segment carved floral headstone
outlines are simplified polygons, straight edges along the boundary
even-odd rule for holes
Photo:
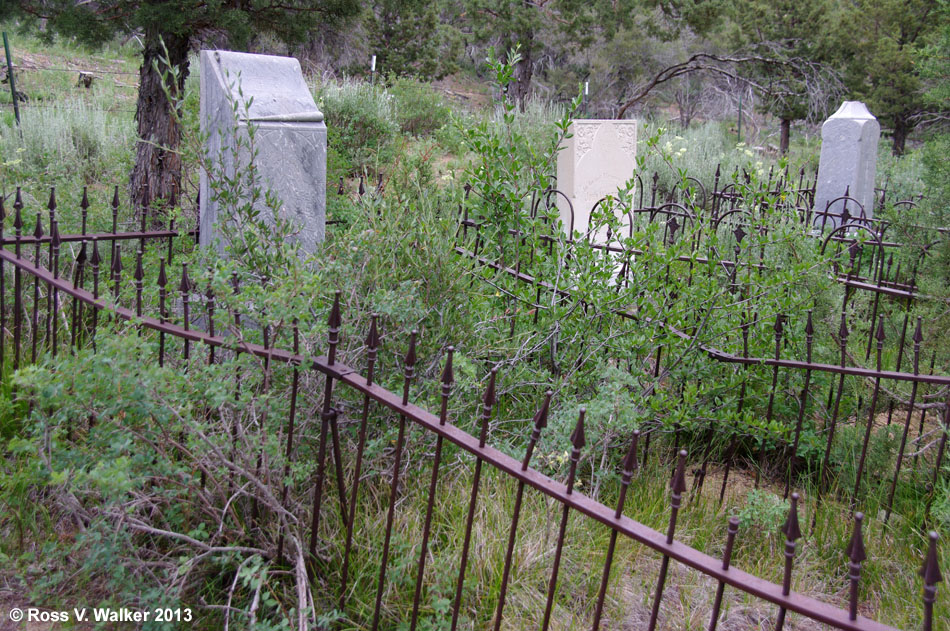
[[[557,188],[570,202],[570,207],[560,195],[557,203],[565,231],[587,232],[591,210],[598,201],[609,194],[615,195],[634,174],[636,164],[637,140],[637,120],[574,120],[569,129],[571,137],[564,140],[557,160]]]

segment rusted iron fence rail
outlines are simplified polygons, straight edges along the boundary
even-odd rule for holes
[[[832,377],[824,415],[826,438],[821,470],[828,471],[837,426],[847,423],[842,402],[846,375],[865,380],[869,396],[858,398],[855,424],[866,422],[855,486],[849,501],[858,504],[870,441],[877,415],[887,410],[887,425],[902,416],[904,424],[885,511],[889,520],[909,441],[922,439],[928,409],[943,427],[932,455],[930,473],[919,477],[932,495],[944,463],[950,420],[950,375],[935,372],[937,352],[928,353],[921,319],[911,320],[911,306],[918,300],[917,273],[930,247],[917,254],[911,270],[903,269],[888,250],[901,246],[886,240],[887,222],[866,219],[864,208],[846,194],[839,199],[844,209],[815,211],[809,205],[814,191],[800,181],[794,195],[784,197],[781,181],[773,188],[771,175],[765,189],[739,194],[732,183],[720,188],[718,170],[713,191],[709,194],[696,179],[688,179],[692,189],[671,192],[661,199],[654,176],[647,205],[641,180],[634,196],[640,207],[617,205],[606,210],[620,216],[620,229],[603,231],[591,220],[581,229],[570,231],[576,213],[564,195],[553,189],[529,201],[515,228],[494,227],[489,219],[473,215],[467,199],[460,207],[456,252],[500,273],[537,289],[533,300],[525,303],[526,311],[539,311],[543,293],[574,301],[570,287],[554,284],[535,275],[534,269],[559,241],[565,249],[586,246],[615,262],[617,288],[630,288],[632,272],[644,251],[629,246],[623,239],[652,225],[659,228],[663,244],[685,243],[689,251],[676,259],[683,267],[665,272],[692,278],[706,269],[726,269],[735,294],[749,293],[739,269],[768,273],[764,252],[747,238],[750,234],[767,234],[771,228],[759,215],[758,206],[770,205],[783,216],[810,229],[816,247],[828,263],[828,275],[844,287],[839,320],[832,325],[813,322],[810,310],[806,316],[780,313],[769,319],[751,313],[735,328],[736,338],[714,345],[663,322],[652,322],[685,342],[697,342],[696,347],[718,362],[768,370],[769,375],[744,370],[738,412],[752,404],[745,398],[746,385],[760,378],[768,384],[766,418],[779,420],[790,429],[775,453],[789,463],[785,488],[786,497],[794,486],[803,422],[822,400],[817,375]],[[805,378],[791,417],[781,418],[772,403],[779,399],[779,370]],[[750,355],[749,336],[767,326],[774,341],[773,355]],[[721,499],[741,438],[732,439],[726,453]],[[909,400],[885,393],[889,385],[904,383],[912,386]],[[816,357],[816,343],[829,339],[838,359]],[[728,251],[710,253],[703,243],[716,234]],[[611,310],[614,316],[637,321],[637,315],[622,307]],[[654,377],[660,373],[662,347],[654,350]],[[699,485],[714,454],[707,447]],[[759,469],[766,458],[764,438],[758,450]],[[932,230],[934,244],[948,237],[942,230]],[[566,236],[550,217],[560,213]],[[804,344],[789,345],[788,340],[795,331]],[[892,367],[885,364],[886,355],[897,356]],[[857,204],[859,213],[851,215],[848,204]],[[589,215],[593,219],[595,209],[609,201],[600,200]],[[562,263],[569,268],[573,260],[568,256]],[[930,371],[923,365],[930,354]],[[510,324],[514,331],[517,308]],[[895,326],[900,334],[885,332]],[[522,318],[528,328],[531,318]],[[915,473],[919,458],[914,456]]]
[[[450,421],[447,411],[454,381],[452,350],[448,349],[441,380],[441,410],[434,414],[414,404],[411,395],[417,367],[416,334],[411,335],[403,364],[403,393],[392,392],[373,381],[380,337],[374,317],[366,339],[367,363],[364,372],[337,360],[343,316],[338,291],[328,319],[328,353],[313,359],[300,353],[295,327],[293,350],[279,349],[265,333],[262,345],[213,332],[215,296],[211,290],[199,294],[184,265],[172,281],[171,250],[156,269],[144,269],[142,246],[134,257],[123,253],[120,241],[135,238],[164,250],[173,230],[68,236],[81,245],[74,260],[65,261],[53,201],[50,205],[52,231],[47,241],[38,218],[31,242],[25,239],[22,200],[15,202],[14,237],[0,251],[0,328],[11,331],[13,358],[0,356],[0,371],[19,367],[76,346],[94,344],[96,330],[108,320],[99,313],[133,322],[160,337],[158,362],[192,360],[192,348],[208,347],[210,361],[221,361],[225,354],[214,355],[213,349],[227,349],[291,367],[294,375],[285,447],[288,461],[293,450],[299,371],[312,370],[324,377],[316,460],[313,464],[313,492],[308,533],[311,568],[315,578],[328,557],[319,553],[322,520],[339,520],[346,539],[330,558],[342,558],[341,585],[327,586],[338,593],[338,607],[346,611],[348,574],[353,555],[354,517],[360,509],[359,488],[370,406],[387,409],[399,417],[382,550],[377,550],[379,562],[375,609],[361,624],[373,629],[388,628],[382,605],[389,579],[390,546],[400,489],[400,467],[410,423],[436,439],[424,525],[418,540],[415,592],[409,629],[416,629],[427,561],[450,565],[456,573],[451,629],[457,628],[464,605],[464,588],[478,502],[483,501],[482,470],[487,464],[517,483],[517,497],[508,530],[504,567],[492,622],[493,629],[503,629],[507,589],[510,585],[524,494],[541,493],[563,509],[551,571],[542,626],[547,630],[558,587],[559,560],[566,544],[565,525],[571,512],[604,525],[612,532],[589,625],[599,629],[618,537],[650,547],[662,560],[653,586],[648,630],[657,628],[671,563],[680,564],[719,582],[707,628],[714,631],[719,623],[725,588],[740,590],[775,607],[775,629],[782,631],[788,612],[843,630],[880,630],[892,628],[859,615],[858,587],[865,555],[861,513],[855,513],[847,573],[848,609],[842,609],[791,590],[800,530],[797,493],[793,495],[785,526],[785,571],[781,584],[764,580],[731,565],[731,554],[739,531],[736,519],[724,526],[725,554],[717,559],[676,540],[677,520],[686,489],[686,451],[678,451],[670,488],[670,514],[665,532],[656,531],[624,515],[626,492],[645,452],[638,431],[633,434],[624,459],[617,506],[611,508],[576,490],[573,483],[579,457],[586,444],[582,409],[571,439],[570,471],[565,482],[555,480],[532,468],[532,458],[552,406],[552,393],[545,394],[534,417],[523,457],[519,460],[487,445],[488,427],[496,403],[494,371],[488,376],[476,438]],[[443,446],[450,444],[470,454],[475,464],[461,555],[447,558],[430,541]],[[335,403],[349,394],[363,400],[353,475],[344,474],[338,425],[345,408]],[[937,583],[942,580],[937,563],[937,533],[931,533],[921,572],[924,591],[921,624],[925,631],[934,629],[933,610]],[[158,314],[150,313],[142,295],[147,282],[158,288]],[[181,358],[172,358],[164,341],[168,336],[182,340]],[[134,307],[121,305],[123,294],[134,294]],[[8,291],[13,293],[14,314],[6,310]],[[759,362],[757,358],[743,357],[736,361]],[[935,376],[925,383],[945,383]]]

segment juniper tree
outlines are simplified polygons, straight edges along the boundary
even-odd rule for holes
[[[136,114],[138,141],[129,187],[133,206],[143,212],[179,194],[181,179],[181,157],[178,150],[182,131],[173,113],[168,95],[175,101],[182,91],[189,68],[189,51],[192,44],[209,35],[224,36],[229,46],[240,49],[260,33],[270,33],[289,43],[302,41],[310,30],[327,21],[354,14],[358,8],[358,0],[219,0],[207,2],[202,0],[98,0],[91,2],[76,0],[3,0],[0,4],[0,20],[15,17],[21,18],[25,27],[42,26],[41,35],[49,39],[57,35],[74,38],[82,44],[95,47],[123,34],[140,34],[143,46]],[[167,63],[173,68],[162,68]]]

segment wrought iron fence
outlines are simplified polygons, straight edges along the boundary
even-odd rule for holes
[[[312,359],[300,352],[296,325],[291,349],[280,348],[264,329],[262,345],[214,331],[216,297],[211,289],[201,294],[189,277],[187,264],[173,271],[174,240],[181,234],[171,225],[165,230],[118,231],[119,200],[113,197],[111,232],[86,233],[87,199],[84,194],[78,233],[62,234],[57,220],[55,195],[50,195],[47,223],[38,211],[31,231],[24,220],[26,209],[18,192],[13,208],[13,237],[0,231],[0,325],[5,343],[0,345],[0,373],[79,346],[94,345],[97,329],[105,324],[99,313],[135,323],[144,332],[159,336],[157,362],[198,360],[191,351],[204,347],[212,364],[235,354],[249,354],[269,363],[288,365],[293,374],[286,436],[285,473],[293,458],[300,374],[310,370],[324,378],[309,530],[310,571],[316,580],[329,555],[319,553],[323,520],[338,520],[346,537],[329,558],[339,559],[340,584],[328,586],[337,593],[339,608],[345,611],[354,549],[354,524],[361,507],[359,491],[370,416],[379,408],[398,415],[398,434],[394,447],[383,545],[380,551],[374,611],[359,623],[375,630],[387,624],[381,611],[387,587],[392,538],[408,427],[413,426],[436,438],[422,531],[419,536],[410,630],[417,627],[427,563],[449,564],[455,573],[455,596],[450,608],[452,630],[458,628],[478,503],[484,501],[483,472],[486,464],[517,483],[516,501],[507,528],[507,542],[492,627],[502,628],[525,494],[533,492],[554,500],[561,513],[543,613],[537,615],[541,629],[548,629],[557,595],[562,554],[568,543],[565,532],[570,515],[604,525],[611,533],[588,625],[600,628],[617,542],[621,538],[644,545],[660,557],[660,568],[653,585],[648,629],[656,629],[673,562],[718,582],[707,628],[716,630],[727,586],[775,606],[775,629],[782,630],[788,612],[840,629],[869,630],[891,628],[859,615],[858,588],[865,556],[861,513],[854,513],[853,534],[847,549],[847,609],[839,608],[791,590],[799,538],[798,493],[791,493],[791,507],[784,526],[784,574],[781,583],[773,583],[731,565],[732,552],[739,533],[735,517],[724,525],[725,551],[719,559],[677,541],[677,520],[687,489],[687,451],[677,449],[669,496],[669,522],[662,533],[624,515],[628,488],[648,449],[644,435],[634,431],[624,457],[616,507],[608,507],[574,488],[577,465],[585,444],[584,410],[580,412],[570,443],[569,472],[563,483],[532,468],[532,459],[552,406],[552,392],[545,393],[533,421],[523,456],[519,460],[487,444],[488,428],[496,402],[496,369],[488,375],[476,437],[454,424],[446,414],[454,380],[452,348],[448,349],[441,379],[441,408],[435,414],[411,402],[418,362],[414,332],[403,360],[403,386],[400,394],[379,386],[376,363],[381,340],[374,317],[366,338],[366,365],[363,370],[338,362],[337,353],[344,316],[337,291],[329,317],[327,354]],[[703,349],[716,360],[771,369],[773,398],[776,372],[781,369],[864,377],[875,380],[873,415],[881,380],[911,381],[913,386],[950,385],[950,378],[920,373],[920,327],[914,336],[914,372],[884,371],[880,363],[882,338],[877,335],[877,365],[871,369],[848,364],[844,318],[839,365],[811,361],[812,319],[806,323],[807,361],[782,359],[782,334],[792,322],[783,317],[774,323],[776,349],[773,357],[757,357],[710,348]],[[462,547],[458,557],[446,557],[431,538],[444,450],[450,444],[467,453],[474,465]],[[935,628],[933,614],[937,585],[942,579],[937,562],[937,533],[931,532],[922,568],[923,589],[922,626],[927,631]],[[357,442],[352,460],[345,457],[338,427],[348,408],[337,404],[341,395],[359,398]],[[494,265],[544,289],[531,275],[486,259],[460,244],[459,249],[485,265]],[[165,253],[157,268],[149,268],[142,261],[146,245]],[[157,311],[142,297],[147,283],[157,287]],[[68,261],[63,252],[63,243],[79,243],[76,257]],[[165,340],[181,339],[181,358],[173,357]],[[937,475],[947,439],[944,435],[932,475]],[[466,217],[460,227],[477,233],[479,225]],[[913,395],[903,434],[906,439],[914,408]],[[122,244],[130,241],[139,245],[133,257]],[[888,287],[885,274],[877,275],[875,287]],[[9,276],[12,280],[12,314],[8,310]],[[122,305],[124,293],[134,295],[132,306]],[[0,199],[0,230],[7,223]],[[806,376],[801,408],[809,395]],[[675,213],[655,213],[668,221]],[[704,473],[710,455],[702,456]],[[283,538],[275,555],[283,555]],[[352,475],[343,469],[351,461]],[[232,314],[240,327],[240,313]]]

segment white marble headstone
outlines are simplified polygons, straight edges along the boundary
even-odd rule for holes
[[[587,231],[591,209],[599,200],[609,194],[615,195],[633,175],[636,167],[637,137],[637,120],[602,120],[584,119],[573,121],[569,130],[572,137],[565,139],[558,154],[557,169],[557,187],[570,201],[573,208],[573,223],[569,207],[561,197],[557,198],[560,216],[566,231],[574,230],[583,233]]]
[[[294,58],[203,49],[200,53],[200,125],[207,138],[207,155],[213,165],[231,178],[235,169],[235,137],[246,137],[248,124],[255,127],[254,143],[257,153],[254,163],[263,182],[282,202],[281,216],[292,220],[298,229],[295,237],[306,252],[313,252],[325,236],[326,202],[326,150],[327,132],[323,115],[317,107],[302,74],[299,62]],[[200,245],[209,246],[217,241],[222,254],[226,244],[221,242],[218,227],[230,218],[215,198],[208,173],[202,172],[200,184]],[[246,152],[240,152],[237,158],[239,169],[248,163]],[[270,210],[262,207],[263,214]]]
[[[880,135],[880,124],[863,103],[858,101],[845,101],[838,110],[822,125],[822,143],[814,208],[815,212],[824,212],[829,202],[844,196],[845,192],[860,203],[868,220],[872,218],[875,199],[874,190],[878,144]],[[844,207],[844,200],[834,201],[828,211],[840,215]],[[853,201],[848,200],[848,212],[853,217],[860,217],[861,211]],[[816,219],[816,225],[821,227],[822,215]],[[826,227],[833,227],[830,218]],[[840,222],[836,218],[833,225],[837,226]]]

